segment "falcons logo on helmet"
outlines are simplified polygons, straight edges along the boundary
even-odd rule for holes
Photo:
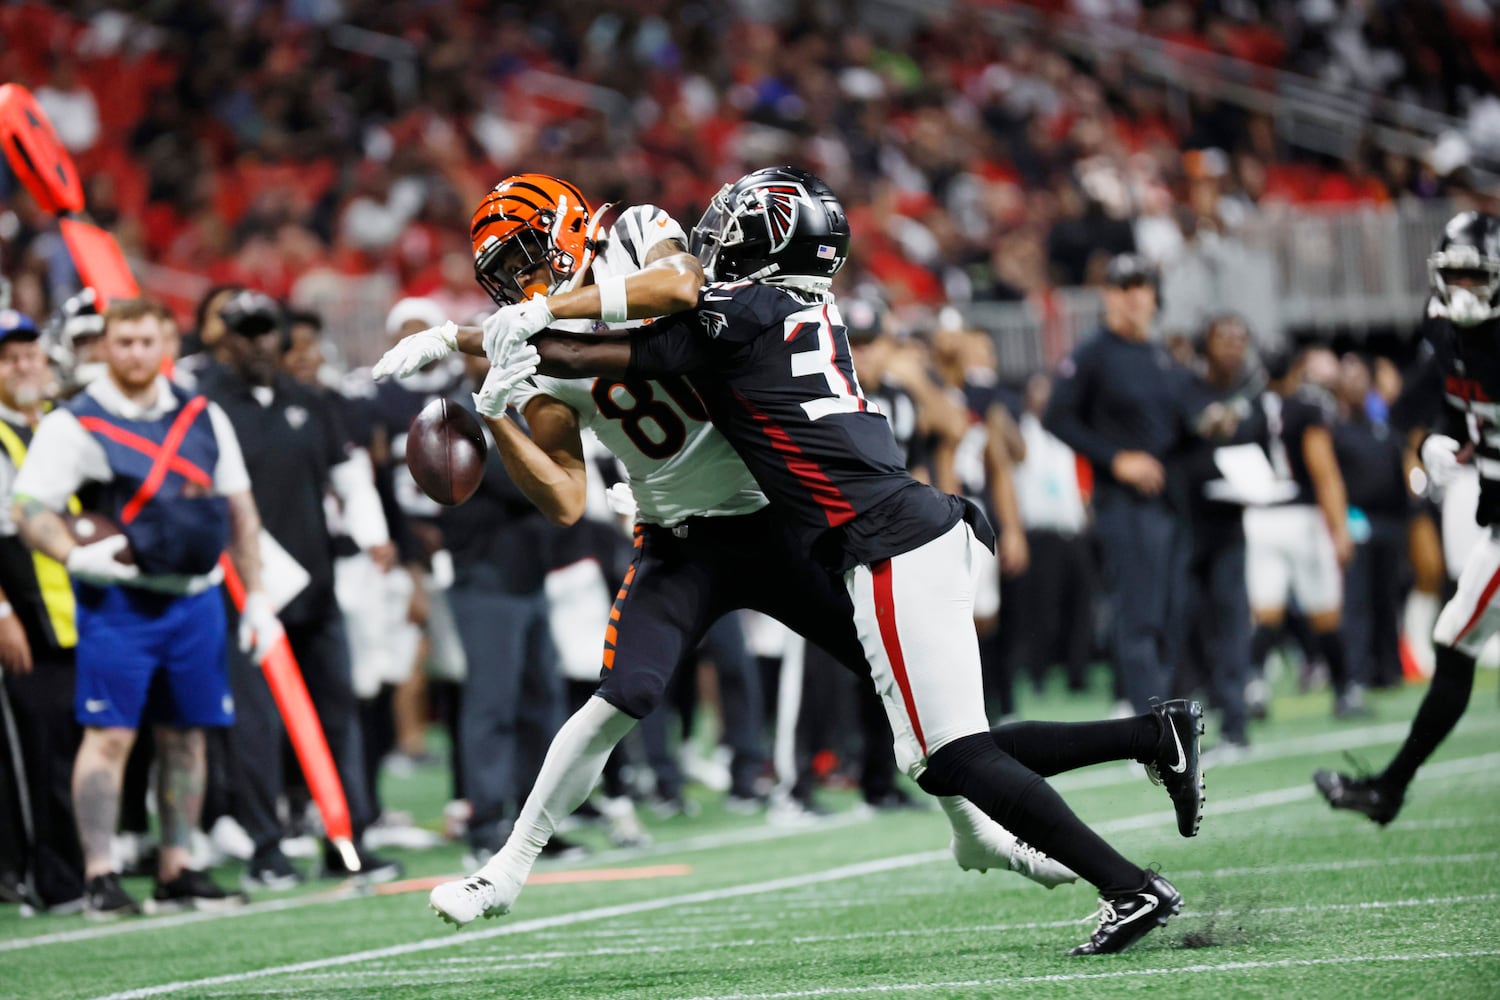
[[[782,182],[755,188],[745,194],[746,200],[756,199],[750,207],[763,213],[771,245],[770,252],[774,254],[784,249],[789,242],[796,228],[799,203],[810,198],[801,185]]]

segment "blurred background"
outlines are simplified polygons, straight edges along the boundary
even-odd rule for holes
[[[1486,0],[1164,0],[1062,0],[1008,4],[902,0],[705,3],[674,0],[540,5],[350,0],[152,0],[134,3],[0,3],[0,78],[30,86],[77,160],[93,218],[118,236],[148,293],[167,300],[185,321],[207,287],[228,282],[254,287],[322,315],[330,343],[349,365],[378,357],[388,308],[402,296],[429,296],[459,319],[488,304],[472,277],[466,220],[483,192],[508,173],[534,169],[572,178],[597,202],[658,203],[690,226],[718,185],[757,165],[792,161],[825,176],[851,211],[855,251],[841,288],[878,284],[904,331],[930,329],[949,305],[995,337],[1000,375],[1014,379],[1062,357],[1098,315],[1093,286],[1111,254],[1136,248],[1164,268],[1163,336],[1194,334],[1211,313],[1240,312],[1260,347],[1335,335],[1397,353],[1426,299],[1423,260],[1441,223],[1461,207],[1493,207],[1500,190],[1500,36]],[[16,308],[43,317],[76,289],[77,278],[53,223],[0,171],[0,271],[13,281]]]

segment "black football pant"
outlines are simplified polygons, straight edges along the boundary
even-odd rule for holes
[[[14,864],[17,875],[28,870],[40,902],[48,906],[80,899],[84,892],[83,859],[75,822],[71,786],[72,770],[82,732],[74,717],[74,667],[71,651],[47,651],[33,647],[34,669],[29,675],[4,675],[3,682],[20,746],[12,748],[0,733],[0,756],[9,762],[0,781],[24,781],[32,823],[29,839],[22,823],[18,787],[6,788],[4,815],[0,817],[13,858],[0,858],[0,863]],[[14,751],[24,760],[24,775],[16,774]]]
[[[283,834],[276,807],[284,789],[283,766],[287,741],[281,716],[261,669],[239,650],[232,637],[236,634],[237,617],[231,613],[229,632],[230,679],[237,715],[231,733],[234,814],[260,851],[276,846]],[[350,658],[341,614],[335,609],[317,621],[285,624],[287,636],[320,721],[348,804],[356,841],[374,817],[367,787],[357,701],[352,688]]]

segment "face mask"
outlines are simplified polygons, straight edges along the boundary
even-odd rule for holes
[[[1446,311],[1447,318],[1457,326],[1466,327],[1477,325],[1492,318],[1492,309],[1468,288],[1453,288],[1448,291]]]

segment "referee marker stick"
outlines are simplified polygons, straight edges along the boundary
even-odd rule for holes
[[[0,84],[0,145],[15,174],[40,207],[57,215],[64,239],[85,284],[95,289],[103,307],[110,299],[139,296],[139,288],[112,234],[69,215],[84,210],[84,195],[72,158],[61,144],[51,124],[31,93],[20,84]],[[347,801],[320,722],[287,639],[283,635],[261,665],[330,840],[351,873],[360,869]],[[225,584],[237,610],[242,610],[246,590],[227,553],[219,559],[225,573]]]

